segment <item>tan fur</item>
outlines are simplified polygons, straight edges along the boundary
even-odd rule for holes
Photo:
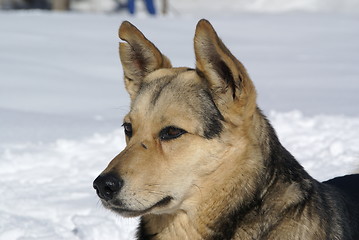
[[[233,239],[243,240],[250,239],[322,239],[325,233],[321,226],[321,218],[315,214],[315,206],[309,203],[315,201],[315,197],[302,207],[296,207],[308,200],[302,189],[310,188],[312,179],[297,182],[269,176],[267,161],[270,157],[272,146],[269,126],[256,104],[256,92],[253,84],[244,67],[230,52],[219,38],[210,23],[203,19],[197,25],[194,41],[196,60],[196,71],[189,71],[185,68],[172,68],[168,59],[136,28],[127,21],[122,24],[119,31],[120,38],[126,42],[120,44],[120,56],[124,71],[126,88],[131,96],[131,109],[123,121],[132,124],[133,134],[131,138],[127,137],[127,146],[118,156],[113,159],[103,173],[116,173],[125,181],[120,193],[116,197],[123,207],[134,211],[120,213],[125,216],[135,216],[142,215],[142,221],[146,226],[146,235],[156,234],[150,239],[212,239],[215,234],[216,220],[221,216],[230,215],[233,210],[252,202],[258,198],[262,199],[260,209],[256,211],[249,211],[243,217],[241,225],[234,230]],[[206,138],[203,120],[199,118],[200,108],[195,108],[202,103],[193,89],[208,89],[211,93],[214,102],[223,116],[223,128],[219,137]],[[167,126],[175,126],[188,132],[175,139],[166,141],[159,140],[159,132]],[[167,205],[156,207],[156,203],[167,196],[172,196]],[[116,211],[116,206],[110,202],[104,205]],[[225,83],[223,76],[231,80]]]
[[[122,39],[127,41],[127,43],[121,43],[119,48],[121,60],[125,76],[125,82],[126,88],[130,95],[132,100],[134,99],[136,93],[139,89],[141,80],[149,73],[161,68],[168,68],[172,66],[168,58],[161,53],[137,28],[128,22],[124,21],[119,30],[119,37]],[[138,57],[140,53],[141,54],[141,58]]]

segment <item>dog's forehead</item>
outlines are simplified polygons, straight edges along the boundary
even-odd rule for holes
[[[222,129],[222,123],[223,117],[214,102],[210,91],[206,82],[194,70],[183,69],[162,69],[148,75],[143,83],[137,96],[133,101],[131,105],[131,110],[126,118],[138,123],[143,124],[153,122],[160,122],[160,125],[172,125],[184,128],[189,131],[188,126],[191,125],[192,131],[206,138],[211,138],[218,135]]]
[[[154,72],[147,76],[144,80],[137,96],[131,104],[131,108],[130,112],[126,118],[133,123],[137,122],[137,124],[151,124],[160,122],[166,124],[181,126],[190,119],[193,119],[194,112],[197,112],[200,107],[201,97],[199,92],[203,86],[196,73],[194,70],[178,69],[162,69]]]
[[[133,102],[133,106],[134,108],[142,106],[143,107],[153,107],[157,105],[163,105],[164,104],[169,105],[173,104],[180,105],[187,102],[188,97],[192,97],[191,98],[193,102],[198,95],[197,92],[201,89],[205,87],[202,80],[198,76],[196,72],[192,69],[182,68],[174,68],[172,69],[161,69],[154,72],[148,75],[144,80],[141,87],[138,95]]]

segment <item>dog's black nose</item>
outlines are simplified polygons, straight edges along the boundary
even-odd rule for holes
[[[112,173],[108,173],[108,174],[101,175],[96,178],[93,183],[93,186],[96,191],[98,196],[102,199],[106,200],[107,201],[112,200],[116,194],[120,191],[123,185],[123,180],[117,176],[118,175]]]

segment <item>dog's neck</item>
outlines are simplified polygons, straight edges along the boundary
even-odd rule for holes
[[[148,240],[171,239],[191,239],[195,240],[204,239],[198,229],[198,224],[194,224],[190,216],[186,213],[182,211],[178,211],[174,214],[170,214],[154,215],[154,214],[143,216],[141,219],[140,225],[137,234],[137,240]]]
[[[309,181],[302,179],[281,179],[282,176],[289,176],[281,171],[294,171],[291,175],[295,177],[297,173],[310,178],[292,156],[280,143],[272,127],[259,110],[257,116],[257,126],[249,129],[256,129],[247,140],[246,150],[239,153],[235,151],[231,152],[219,168],[225,168],[208,175],[205,181],[199,185],[199,189],[205,188],[205,191],[201,191],[188,200],[186,205],[191,207],[187,209],[182,209],[172,214],[154,215],[147,215],[142,217],[138,232],[138,240],[177,239],[189,239],[193,240],[200,239],[212,240],[217,239],[261,239],[261,234],[270,228],[269,222],[275,223],[274,219],[280,220],[283,216],[283,211],[297,204],[302,200],[299,196],[303,196],[303,191],[310,188]],[[253,156],[249,154],[262,152],[260,156]],[[271,136],[262,136],[263,132]],[[251,228],[246,228],[246,224],[250,224]],[[280,181],[281,188],[276,187]],[[238,146],[233,146],[233,149],[238,149]],[[274,199],[281,195],[281,199]],[[267,220],[270,215],[271,221]],[[245,163],[252,160],[250,164]],[[287,192],[291,193],[290,197]]]

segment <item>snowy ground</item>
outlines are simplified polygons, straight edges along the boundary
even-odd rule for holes
[[[25,239],[83,239],[87,240],[132,239],[136,219],[123,219],[103,209],[92,187],[92,181],[106,165],[124,146],[124,137],[120,128],[123,114],[127,111],[129,102],[127,94],[124,90],[117,50],[117,28],[124,19],[128,19],[140,28],[172,61],[175,66],[193,66],[194,58],[192,41],[196,22],[202,17],[194,13],[178,16],[151,18],[142,15],[138,18],[130,18],[126,15],[106,14],[53,14],[36,12],[0,12],[0,240]],[[359,20],[358,14],[348,13],[308,13],[300,12],[268,14],[260,13],[244,13],[221,16],[208,10],[205,15],[209,18],[226,44],[246,66],[256,85],[259,93],[259,104],[271,120],[282,142],[297,158],[313,176],[321,180],[352,172],[359,168]]]

